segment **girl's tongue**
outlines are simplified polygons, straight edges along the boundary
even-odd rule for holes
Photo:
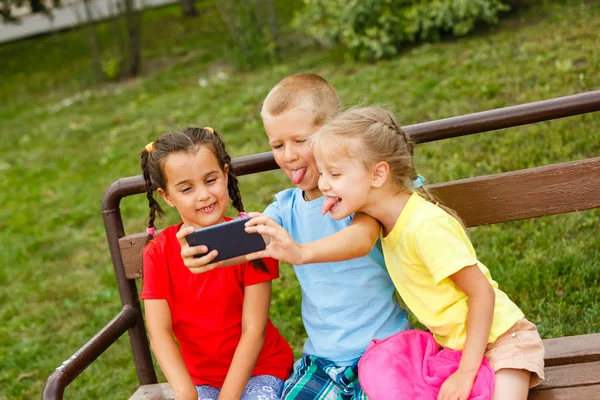
[[[339,198],[333,197],[325,197],[322,208],[322,215],[324,215],[332,209],[340,200]]]
[[[296,170],[292,170],[292,180],[295,185],[298,185],[303,179],[307,169],[307,167]]]

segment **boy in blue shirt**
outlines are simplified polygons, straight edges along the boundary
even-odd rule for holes
[[[295,363],[292,374],[285,384],[282,398],[289,400],[346,400],[367,398],[358,383],[358,361],[372,339],[382,339],[410,327],[406,313],[397,302],[394,286],[387,272],[379,242],[367,256],[346,261],[293,266],[302,290],[302,318],[308,337],[303,348],[303,357]],[[265,209],[264,214],[283,226],[298,243],[311,242],[328,236],[350,225],[353,216],[337,221],[321,213],[324,199],[318,187],[319,176],[309,139],[325,122],[340,112],[340,101],[336,91],[325,79],[313,74],[302,73],[286,77],[272,89],[264,100],[261,115],[276,162],[297,187],[279,192],[275,197],[275,201]],[[182,243],[182,255],[187,265],[193,269],[193,254],[197,253]],[[356,219],[369,217],[356,214]]]

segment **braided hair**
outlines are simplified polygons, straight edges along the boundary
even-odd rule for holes
[[[233,172],[231,165],[231,159],[220,136],[211,128],[204,128],[188,127],[178,132],[166,134],[146,146],[140,155],[141,167],[145,181],[146,195],[150,208],[147,227],[148,236],[146,240],[147,244],[154,236],[156,217],[162,218],[164,213],[154,196],[154,187],[165,188],[167,183],[164,171],[164,162],[169,155],[175,153],[193,153],[204,147],[210,148],[218,161],[219,167],[224,173],[227,168],[228,180],[228,194],[232,202],[233,207],[240,213],[244,212],[244,208],[237,178]],[[264,271],[268,270],[261,259],[252,261],[254,266]]]

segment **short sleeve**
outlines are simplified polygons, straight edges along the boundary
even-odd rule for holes
[[[272,219],[278,224],[282,226],[283,226],[281,213],[280,211],[279,204],[277,200],[276,200],[268,206],[267,207],[264,211],[263,214],[268,217]]]
[[[436,284],[465,267],[478,263],[475,252],[465,231],[460,223],[454,218],[448,215],[429,218],[419,224],[414,235],[414,244],[417,255],[430,272]]]
[[[143,300],[152,299],[168,299],[169,275],[167,269],[167,264],[165,258],[161,256],[158,246],[153,240],[146,247],[143,252],[143,267],[142,290],[141,297]]]
[[[242,284],[245,286],[249,286],[279,278],[278,261],[272,258],[263,258],[262,260],[265,265],[268,271],[266,272],[253,265],[249,262],[244,264]]]

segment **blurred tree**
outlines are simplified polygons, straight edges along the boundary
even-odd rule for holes
[[[227,27],[236,45],[236,49],[231,52],[235,62],[242,68],[251,68],[264,63],[269,63],[277,60],[279,55],[278,40],[278,30],[275,9],[273,0],[214,0],[221,18]]]
[[[193,0],[179,0],[181,6],[182,14],[185,17],[194,17],[198,16],[198,12],[195,6],[195,1]]]
[[[37,13],[46,12],[48,11],[46,7],[41,0],[29,0],[32,13]]]
[[[81,32],[86,35],[90,46],[92,68],[97,79],[116,79],[120,77],[128,77],[137,76],[142,70],[141,47],[141,19],[142,11],[140,7],[135,7],[134,0],[116,0],[116,10],[112,9],[113,5],[111,1],[108,2],[109,12],[112,17],[110,27],[114,44],[113,49],[103,55],[97,29],[98,16],[94,15],[90,0],[84,0],[85,17],[75,14],[82,28]],[[0,15],[3,22],[19,23],[20,19],[12,14],[14,8],[23,6],[25,0],[0,0]],[[52,8],[46,7],[42,0],[28,0],[33,12],[44,12],[52,19]],[[61,0],[51,0],[54,7],[60,7]]]
[[[134,0],[123,0],[125,6],[123,15],[127,34],[127,53],[122,55],[124,56],[123,61],[124,67],[123,72],[123,76],[129,77],[136,76],[141,72],[142,65],[141,54],[141,21],[142,9],[134,7]]]
[[[2,22],[7,23],[19,23],[19,18],[13,15],[13,8],[23,7],[26,1],[22,0],[0,0],[0,15],[2,18]],[[44,13],[51,17],[51,10],[40,0],[28,0],[29,5],[32,13]],[[60,0],[53,0],[54,7],[60,6]]]
[[[141,50],[141,20],[142,10],[135,7],[134,0],[118,0],[114,3],[108,2],[108,12],[110,16],[108,23],[108,31],[112,42],[103,46],[99,38],[98,29],[99,16],[94,14],[91,0],[83,0],[85,8],[85,18],[78,16],[80,22],[82,34],[86,35],[90,48],[92,69],[97,80],[116,80],[120,78],[138,76],[142,69]]]

